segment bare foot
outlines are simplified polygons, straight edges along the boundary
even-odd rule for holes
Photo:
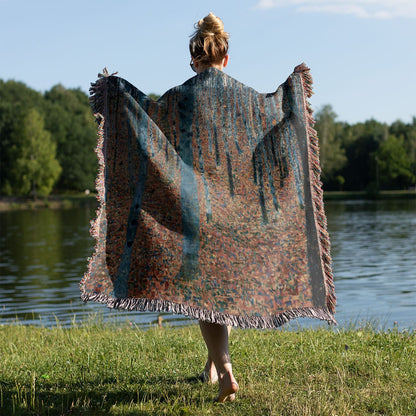
[[[207,362],[204,369],[199,378],[204,382],[210,383],[211,384],[215,384],[218,380],[218,375],[214,364],[213,361],[208,358]]]
[[[221,403],[235,400],[235,393],[238,391],[239,387],[234,377],[231,373],[225,373],[219,380],[219,394],[215,401]]]

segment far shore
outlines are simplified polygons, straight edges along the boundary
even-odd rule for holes
[[[97,205],[96,195],[93,193],[84,194],[83,192],[78,194],[57,194],[46,197],[38,197],[36,200],[30,197],[18,196],[0,196],[0,212],[17,210],[50,209],[66,209],[78,206],[91,205]],[[365,191],[330,191],[324,192],[324,201],[341,200],[361,200],[404,199],[416,199],[416,191],[398,190],[382,191],[376,193],[369,193]]]
[[[76,206],[89,205],[97,205],[96,195],[91,193],[88,194],[80,193],[78,194],[68,194],[50,195],[46,197],[38,197],[36,200],[30,197],[20,196],[0,196],[0,212],[18,210],[28,210],[49,208],[50,209],[68,209]]]
[[[324,200],[372,200],[395,199],[416,199],[416,190],[384,190],[378,192],[356,191],[330,191],[324,192]]]

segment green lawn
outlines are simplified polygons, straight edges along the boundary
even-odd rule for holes
[[[416,415],[416,332],[398,331],[377,332],[371,329],[334,329],[261,331],[257,330],[232,330],[230,345],[235,375],[241,388],[234,403],[218,404],[213,403],[217,387],[204,384],[195,379],[205,363],[206,351],[198,326],[141,330],[132,325],[97,324],[91,323],[82,327],[74,326],[68,329],[57,327],[51,329],[19,325],[0,325],[0,415],[310,415]]]

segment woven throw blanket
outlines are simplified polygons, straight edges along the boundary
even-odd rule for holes
[[[211,322],[249,328],[274,328],[296,317],[312,317],[334,323],[335,297],[320,177],[318,142],[307,97],[312,94],[309,69],[302,63],[273,94],[260,94],[217,69],[210,68],[165,93],[158,101],[152,100],[124,79],[104,73],[91,88],[91,103],[99,122],[98,156],[100,165],[97,186],[100,206],[91,230],[97,244],[81,284],[82,300],[103,302],[112,308],[132,310],[174,312]]]

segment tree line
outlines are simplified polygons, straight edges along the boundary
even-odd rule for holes
[[[415,185],[416,175],[416,116],[409,124],[398,120],[389,125],[372,119],[351,125],[337,120],[337,115],[330,105],[326,105],[317,112],[315,117],[316,121],[315,128],[318,133],[320,145],[320,158],[322,170],[322,179],[325,190],[339,190],[376,192],[380,190],[392,190],[407,189]]]
[[[77,191],[93,189],[97,166],[96,156],[94,152],[96,140],[96,126],[89,105],[88,95],[78,89],[67,89],[60,85],[56,85],[43,94],[32,89],[21,82],[0,80],[0,195],[25,195],[40,196],[47,195],[52,192]]]
[[[79,89],[68,89],[59,84],[44,93],[37,92],[21,82],[0,80],[0,195],[18,195],[45,196],[53,192],[82,191],[93,188],[97,169],[97,159],[94,151],[96,144],[97,130],[89,104],[88,95]],[[398,120],[390,125],[373,120],[351,125],[337,120],[337,115],[329,104],[316,113],[316,128],[320,141],[320,154],[322,170],[322,179],[325,190],[359,190],[376,191],[380,189],[406,189],[414,184],[416,176],[416,116],[410,124]],[[151,98],[158,98],[153,93]]]

